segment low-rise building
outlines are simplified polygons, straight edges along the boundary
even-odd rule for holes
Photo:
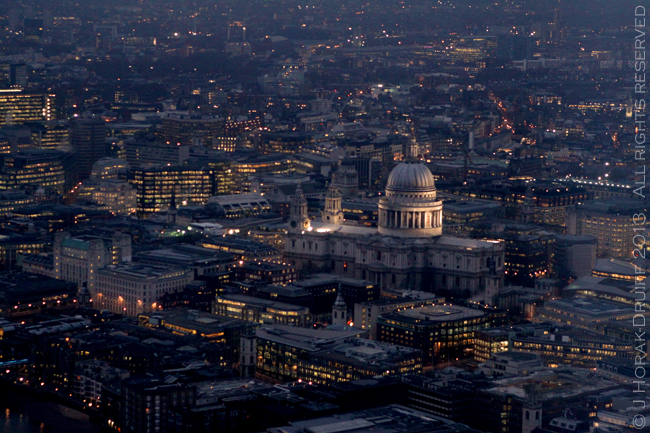
[[[488,376],[499,377],[515,377],[526,376],[537,369],[543,368],[544,364],[540,356],[534,353],[518,352],[504,352],[495,354],[478,368],[483,372]]]
[[[431,293],[418,291],[408,291],[402,296],[391,298],[384,298],[366,302],[354,303],[354,310],[353,321],[357,327],[369,331],[371,339],[377,340],[377,322],[380,315],[386,313],[398,311],[409,308],[415,308],[444,303],[445,299]]]
[[[382,314],[379,318],[377,324],[377,340],[419,349],[423,351],[426,363],[432,363],[470,356],[473,348],[474,331],[500,325],[504,317],[502,312],[495,313],[491,309],[487,311],[448,304],[436,305],[407,309],[392,313]]]
[[[389,406],[378,407],[362,411],[349,413],[329,417],[293,422],[290,426],[267,429],[269,433],[282,433],[286,432],[297,433],[327,433],[357,431],[370,431],[380,433],[411,433],[416,432],[439,433],[480,433],[463,424],[459,424],[440,417],[399,405],[394,404]]]
[[[213,312],[218,315],[264,324],[275,324],[305,327],[313,327],[313,317],[308,308],[289,304],[242,295],[224,295],[217,298],[213,305]]]
[[[351,327],[344,327],[340,330],[320,330],[274,325],[256,329],[257,362],[256,367],[258,376],[275,382],[290,382],[301,381],[322,384],[363,379],[381,375],[386,376],[420,371],[422,367],[422,356],[420,351],[405,347],[368,340],[360,337],[366,335],[364,331]]]
[[[78,292],[76,284],[26,272],[8,272],[0,274],[0,316],[13,317],[35,314],[49,308],[66,308],[70,309],[78,307],[77,292]]]

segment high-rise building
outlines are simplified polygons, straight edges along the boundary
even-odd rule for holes
[[[14,88],[22,88],[26,87],[27,83],[27,64],[10,64],[9,67],[9,87]]]
[[[163,119],[161,136],[162,141],[177,144],[186,145],[199,144],[209,147],[217,146],[217,138],[223,135],[224,129],[224,120],[216,116],[206,116],[187,114],[171,114]]]
[[[42,42],[44,35],[44,20],[35,18],[25,18],[24,21],[24,30],[25,38],[27,41],[38,42]]]
[[[35,93],[25,92],[20,89],[4,89],[0,91],[0,125],[16,123],[22,123],[30,121],[49,121],[55,119],[54,100],[55,96],[51,94]]]
[[[142,165],[171,165],[175,166],[182,165],[190,156],[189,146],[175,143],[137,140],[130,140],[125,143],[126,151],[126,159],[129,164],[134,167]]]
[[[169,207],[174,196],[178,205],[202,205],[207,203],[209,197],[213,195],[213,189],[214,183],[212,170],[200,167],[180,167],[160,167],[132,169],[129,173],[128,181],[137,188],[137,214],[141,216],[153,213]]]
[[[4,155],[0,155],[0,190],[20,188],[29,185],[52,189],[62,194],[72,187],[73,179],[71,175],[72,165],[72,158],[69,153],[53,150],[31,149],[24,149],[19,152]]]
[[[79,180],[87,179],[90,174],[93,164],[100,159],[108,156],[107,146],[105,141],[106,137],[106,130],[105,125],[101,120],[85,119],[78,119],[73,125],[71,131],[70,140],[71,146],[75,155],[76,165],[76,173]]]
[[[29,122],[25,124],[30,128],[32,136],[32,141],[34,146],[44,149],[57,149],[69,146],[70,142],[70,131],[68,122],[64,120],[60,121],[36,122]]]
[[[585,235],[597,238],[597,256],[603,258],[632,258],[635,247],[635,236],[640,229],[647,225],[639,223],[633,219],[633,215],[647,213],[647,205],[635,200],[612,199],[608,200],[595,200],[590,202],[579,204],[567,211],[567,230],[569,234]]]

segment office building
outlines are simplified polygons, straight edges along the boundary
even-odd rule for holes
[[[174,244],[166,248],[161,248],[149,251],[138,253],[134,259],[140,263],[164,266],[179,266],[192,269],[196,278],[206,277],[206,279],[212,276],[219,275],[229,272],[233,265],[237,262],[233,254],[226,252],[188,244]]]
[[[474,347],[473,356],[475,361],[479,363],[485,362],[495,354],[508,351],[510,346],[510,338],[513,334],[514,331],[510,328],[488,328],[474,331]]]
[[[357,337],[366,333],[358,329],[347,327],[342,330],[319,330],[278,325],[256,328],[257,360],[256,373],[259,377],[276,382],[294,382],[298,381],[322,384],[371,378],[375,376],[389,376],[422,371],[422,356],[420,351]]]
[[[29,195],[23,190],[6,190],[0,192],[0,214],[6,214],[20,208],[30,207],[36,204],[36,197]]]
[[[597,239],[597,254],[599,258],[628,258],[633,256],[634,245],[633,240],[639,229],[646,225],[637,223],[633,219],[633,215],[646,212],[646,206],[636,200],[614,199],[607,200],[595,200],[577,205],[568,211],[567,226],[569,234],[592,236]]]
[[[56,149],[67,148],[70,144],[70,127],[67,121],[63,120],[58,121],[52,120],[53,121],[39,122],[28,122],[24,124],[30,128],[32,137],[32,142],[34,146],[43,149]]]
[[[377,323],[377,337],[379,341],[402,345],[418,349],[423,352],[425,363],[432,364],[471,356],[473,348],[474,331],[500,325],[505,318],[505,314],[491,312],[492,308],[486,309],[476,309],[447,304],[429,306],[407,309],[392,313],[386,313],[379,316]]]
[[[76,284],[58,280],[40,275],[24,272],[5,272],[0,275],[0,316],[9,318],[26,316],[36,314],[47,309],[73,309],[79,307],[77,295],[78,289]]]
[[[90,175],[93,164],[102,158],[109,156],[106,141],[106,131],[105,124],[102,120],[84,119],[78,119],[73,123],[70,135],[70,143],[75,156],[77,178],[81,181],[87,179]]]
[[[126,160],[132,167],[136,167],[150,165],[161,165],[182,166],[190,157],[190,145],[180,145],[175,142],[162,142],[138,140],[130,140],[125,143],[126,153]]]
[[[554,241],[551,245],[552,257],[551,262],[552,276],[556,278],[561,278],[565,280],[573,279],[589,275],[596,261],[597,251],[597,239],[591,236],[575,235],[556,235]]]
[[[544,364],[541,358],[538,354],[533,353],[510,351],[507,351],[494,354],[481,365],[480,364],[479,370],[489,377],[517,377],[526,376],[535,371],[543,368]]]
[[[125,181],[113,179],[99,181],[91,194],[91,201],[96,204],[102,209],[109,211],[115,215],[130,215],[136,212],[137,191],[132,185]]]
[[[19,89],[6,89],[0,91],[0,125],[5,125],[7,122],[17,124],[34,121],[38,122],[55,120],[56,116],[54,104],[55,95],[49,94],[25,92]]]
[[[205,204],[213,194],[213,178],[211,170],[198,167],[177,167],[170,167],[134,168],[129,171],[128,180],[137,190],[137,213],[140,217],[160,211],[169,207],[173,196],[177,206],[193,206]]]
[[[610,357],[629,360],[632,364],[634,346],[630,342],[609,336],[604,336],[572,326],[564,326],[540,335],[524,335],[514,334],[510,340],[510,350],[516,352],[525,352],[534,353],[540,356],[548,366],[568,365],[592,369],[596,367],[597,362]]]
[[[4,190],[35,186],[54,190],[59,194],[64,194],[72,188],[73,182],[73,162],[71,154],[64,152],[52,150],[32,149],[26,149],[12,154],[0,155],[0,190]]]
[[[55,278],[76,283],[81,287],[86,287],[94,298],[98,292],[96,288],[97,274],[100,269],[108,265],[116,265],[123,262],[131,262],[131,236],[117,232],[110,238],[98,236],[85,235],[72,237],[68,232],[55,233],[53,247],[53,265]],[[101,305],[101,301],[94,305]]]
[[[224,120],[217,116],[204,116],[197,114],[172,113],[164,117],[162,123],[162,129],[160,133],[161,141],[176,145],[180,144],[181,146],[194,145],[217,148],[218,146],[218,137],[222,136],[224,132]]]
[[[177,267],[134,264],[109,265],[96,271],[96,286],[93,292],[96,305],[113,313],[134,316],[147,312],[156,311],[158,307],[158,301],[161,296],[167,293],[179,292],[194,279],[192,270]]]
[[[599,324],[605,324],[609,322],[623,320],[632,320],[636,312],[628,304],[600,299],[595,299],[583,297],[575,297],[571,298],[556,299],[545,302],[544,305],[537,308],[537,314],[534,320],[538,322],[548,321],[560,325],[571,325],[588,330],[595,330]]]
[[[357,328],[368,330],[371,339],[377,340],[377,323],[380,315],[406,309],[421,307],[444,303],[445,299],[437,296],[431,293],[416,291],[405,291],[401,296],[390,298],[384,298],[366,302],[359,302],[354,304],[354,309],[353,322]]]
[[[313,317],[308,308],[289,304],[242,295],[224,295],[217,297],[213,305],[213,312],[218,315],[235,318],[256,323],[273,325],[277,324],[309,328],[313,326]]]
[[[23,88],[27,86],[27,80],[28,82],[27,73],[27,65],[23,63],[17,64],[9,64],[9,87],[14,88]]]

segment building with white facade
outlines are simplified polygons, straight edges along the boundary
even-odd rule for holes
[[[95,295],[95,283],[98,270],[108,265],[131,261],[131,235],[116,232],[112,237],[90,236],[86,235],[74,237],[66,232],[55,233],[53,248],[54,261],[54,277],[60,279],[77,283],[80,288],[87,287],[91,295]]]
[[[96,187],[92,192],[91,199],[94,203],[111,212],[116,215],[129,215],[135,213],[136,209],[136,202],[137,190],[128,182],[115,179],[100,181]]]
[[[178,292],[184,289],[194,278],[193,270],[188,268],[134,264],[123,264],[121,265],[111,265],[97,272],[95,304],[113,313],[134,316],[147,312],[156,311],[158,307],[158,300],[163,294]]]
[[[303,195],[298,193],[292,202],[283,260],[299,267],[317,268],[342,275],[369,280],[379,284],[382,289],[406,288],[425,291],[448,290],[473,299],[491,303],[502,283],[504,264],[504,245],[499,242],[488,242],[451,237],[443,234],[442,219],[442,201],[438,199],[433,175],[427,167],[415,158],[416,151],[413,145],[409,157],[394,168],[388,179],[385,197],[378,202],[379,220],[377,228],[348,225],[338,218],[341,200],[329,193],[321,222],[312,221],[307,214],[307,203]]]

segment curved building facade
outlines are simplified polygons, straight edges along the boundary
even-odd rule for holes
[[[429,169],[422,163],[413,161],[401,162],[394,168],[388,179],[385,197],[379,201],[379,217],[378,232],[389,236],[412,237],[421,237],[440,236],[442,232],[442,202],[437,199],[434,178]]]

